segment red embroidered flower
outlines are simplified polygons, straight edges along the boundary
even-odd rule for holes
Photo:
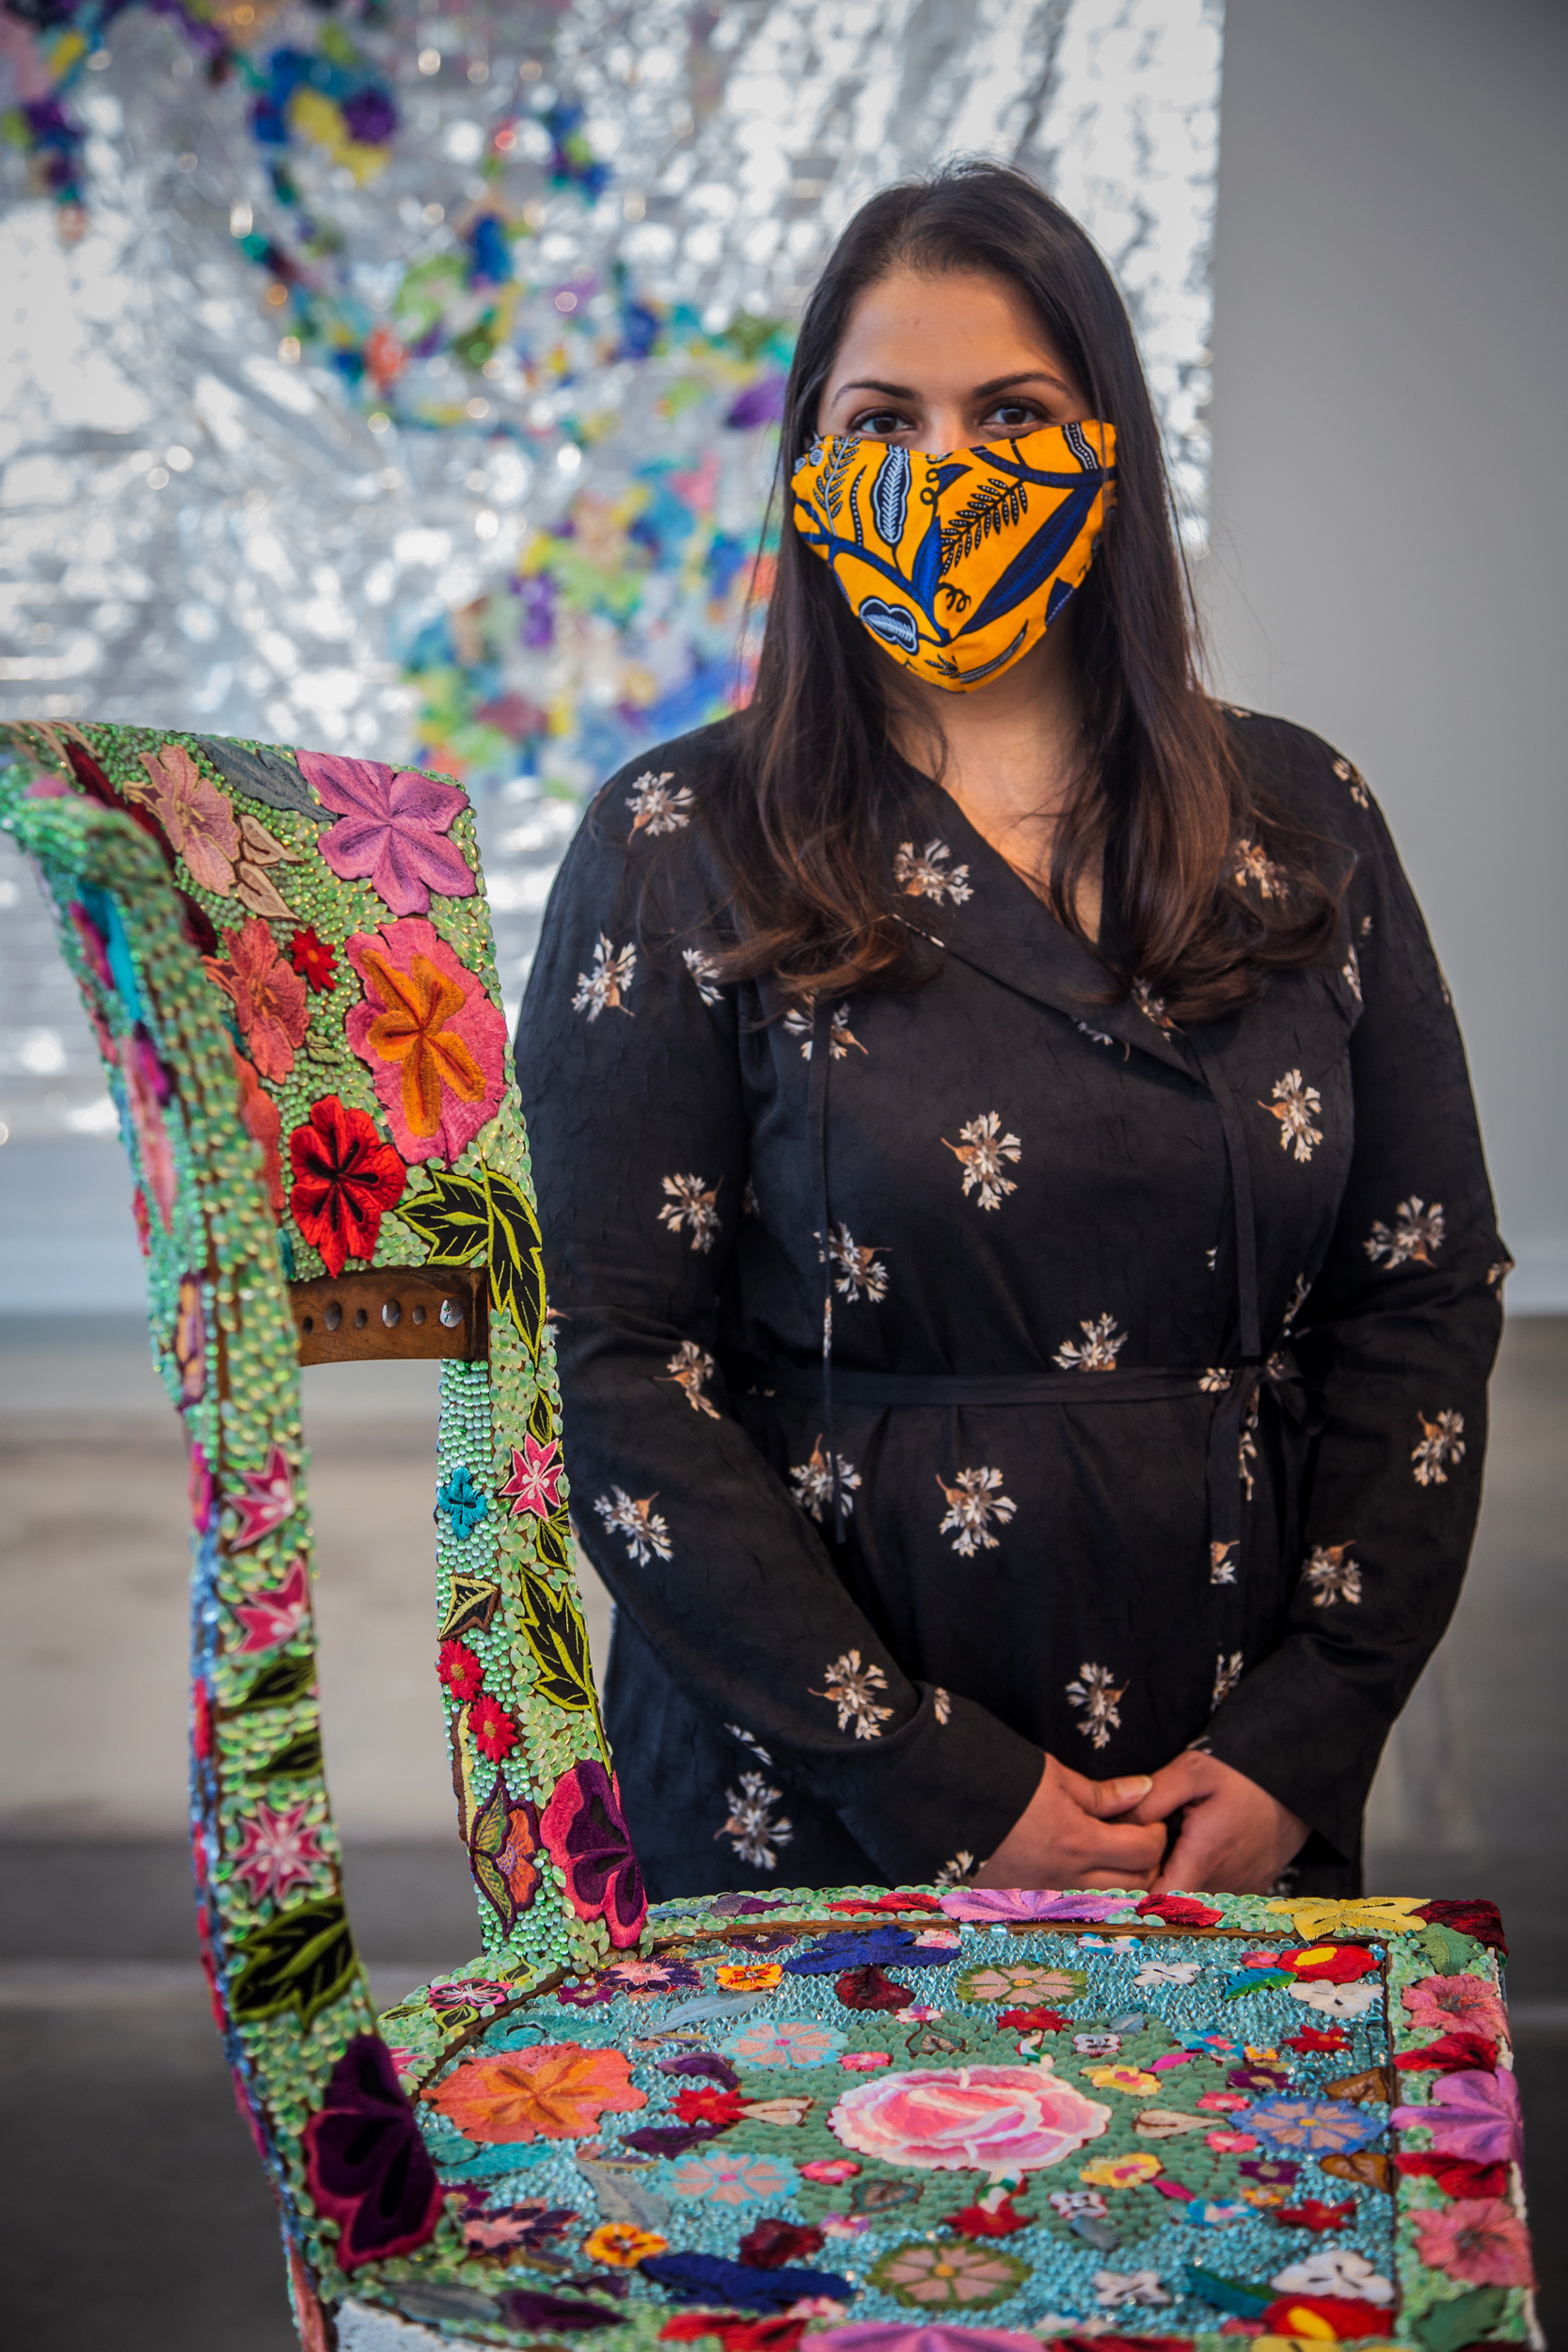
[[[292,1467],[280,1445],[273,1443],[261,1470],[242,1472],[243,1493],[231,1493],[226,1498],[238,1515],[240,1524],[230,1540],[230,1550],[244,1549],[261,1542],[287,1520],[295,1508]]]
[[[739,2121],[745,2105],[738,2091],[708,2088],[688,2088],[678,2091],[673,2102],[673,2110],[682,2122],[711,2123],[721,2130]]]
[[[1351,2046],[1349,2038],[1342,2027],[1335,2026],[1325,2030],[1305,2027],[1295,2034],[1285,2038],[1283,2045],[1303,2055],[1342,2052]]]
[[[503,1760],[517,1744],[519,1735],[516,1726],[505,1709],[490,1694],[483,1694],[471,1705],[469,1721],[477,1745],[484,1756],[496,1762]]]
[[[304,1559],[295,1559],[280,1586],[234,1604],[234,1614],[246,1629],[245,1638],[238,1646],[242,1654],[260,1653],[294,1638],[300,1632],[309,1613],[309,1587]]]
[[[1141,1916],[1155,1915],[1171,1927],[1207,1927],[1218,1924],[1224,1915],[1221,1912],[1189,1896],[1174,1893],[1159,1897],[1148,1896],[1136,1905],[1136,1914]]]
[[[795,2224],[782,2218],[765,2217],[737,2241],[736,2250],[741,2262],[751,2267],[768,2271],[805,2261],[820,2250],[825,2242],[823,2231],[814,2226]]]
[[[438,1678],[459,1703],[476,1699],[483,1686],[483,1665],[473,1651],[460,1641],[449,1640],[441,1644],[437,1666]]]
[[[721,2314],[699,2312],[675,2314],[660,2326],[660,2341],[686,2342],[709,2337],[718,2339],[723,2352],[796,2352],[808,2323],[802,2318],[766,2318],[748,2321]]]
[[[1356,1946],[1320,1945],[1281,1952],[1277,1964],[1300,1979],[1321,1982],[1342,1983],[1354,1982],[1373,1972],[1378,1964],[1372,1953]]]
[[[1001,2198],[992,2209],[974,2202],[943,2217],[945,2225],[973,2239],[1000,2238],[1012,2234],[1030,2226],[1032,2216],[1019,2213],[1010,2194]]]
[[[1296,2323],[1301,2317],[1321,2321],[1324,2328],[1309,2329],[1314,2338],[1325,2330],[1338,2340],[1393,2334],[1393,2306],[1375,2305],[1358,2298],[1314,2294],[1288,2294],[1270,2303],[1259,2315],[1266,2334],[1300,2337],[1307,2331]]]
[[[1435,2151],[1400,2152],[1395,2160],[1401,2173],[1433,2177],[1447,2196],[1463,2200],[1496,2198],[1505,2195],[1509,2185],[1509,2167],[1504,2163],[1484,2163]]]
[[[313,993],[325,993],[331,988],[335,975],[337,959],[331,947],[320,940],[314,926],[295,930],[290,944],[290,960],[294,972],[305,978]]]
[[[997,2021],[1000,2025],[1026,2031],[1058,2031],[1066,2029],[1069,2021],[1060,2012],[1046,2007],[1013,2008],[1001,2011]]]
[[[312,1104],[309,1121],[295,1128],[290,1137],[290,1157],[295,1174],[289,1200],[302,1237],[318,1250],[330,1276],[339,1277],[349,1255],[369,1261],[376,1248],[382,1214],[398,1204],[406,1184],[406,1170],[395,1151],[381,1138],[371,1117],[331,1094]]]
[[[1354,2198],[1331,2204],[1322,2200],[1308,2197],[1297,2206],[1275,2208],[1273,2217],[1279,2223],[1315,2233],[1341,2230],[1350,2226],[1355,2216],[1356,2202]]]
[[[499,1490],[501,1497],[513,1498],[513,1516],[531,1514],[545,1519],[559,1507],[558,1482],[564,1469],[556,1440],[542,1448],[530,1433],[525,1432],[524,1451],[512,1448],[513,1476]]]
[[[1489,1901],[1438,1899],[1424,1904],[1417,1915],[1429,1924],[1442,1926],[1472,1938],[1506,1956],[1508,1949],[1497,1908]]]
[[[1497,2045],[1491,2037],[1465,2031],[1450,2031],[1420,2048],[1402,2053],[1394,2059],[1397,2068],[1406,2071],[1422,2072],[1491,2071],[1497,2063]]]

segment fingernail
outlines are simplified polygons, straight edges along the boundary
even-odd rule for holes
[[[1140,1798],[1151,1791],[1154,1785],[1152,1778],[1147,1775],[1127,1776],[1120,1781],[1119,1786],[1122,1791]]]

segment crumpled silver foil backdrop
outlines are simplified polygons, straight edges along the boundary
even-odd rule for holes
[[[710,716],[740,678],[734,642],[755,549],[790,323],[839,226],[872,189],[952,153],[984,151],[1030,167],[1091,230],[1128,294],[1163,415],[1186,532],[1203,544],[1212,237],[1222,19],[1219,0],[606,0],[446,11],[400,0],[361,23],[287,7],[242,9],[257,71],[214,87],[187,25],[129,7],[67,95],[83,130],[81,233],[8,162],[0,223],[1,715],[119,718],[422,760],[463,773],[479,803],[506,993],[519,996],[548,884],[587,789],[631,750]],[[0,848],[0,1117],[16,1137],[114,1132],[92,1046],[24,868]],[[395,102],[398,132],[372,154],[325,101],[291,99],[285,204],[255,120],[257,76],[278,53],[314,55],[351,36]],[[516,257],[502,293],[483,273],[486,217]],[[291,333],[296,299],[327,323],[316,339]]]

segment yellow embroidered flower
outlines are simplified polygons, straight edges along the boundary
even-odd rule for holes
[[[1154,2074],[1128,2065],[1108,2065],[1084,2070],[1088,2080],[1098,2088],[1110,2088],[1131,2095],[1152,2093],[1159,2089],[1158,2079]]]
[[[1410,1898],[1376,1897],[1341,1900],[1302,1898],[1273,1900],[1269,1907],[1273,1912],[1288,1914],[1296,1931],[1311,1941],[1331,1933],[1367,1934],[1414,1932],[1421,1923],[1414,1917],[1430,1899],[1423,1897]]]
[[[1094,2187],[1131,2187],[1143,2185],[1154,2179],[1163,2169],[1162,2161],[1152,2153],[1140,2152],[1122,2155],[1111,2155],[1096,2158],[1080,2169],[1078,2178]]]
[[[716,1982],[726,1991],[740,1992],[759,1992],[771,1989],[782,1981],[783,1969],[779,1963],[727,1964],[721,1965],[715,1970]]]
[[[609,2222],[599,2226],[584,2241],[583,2250],[594,2261],[617,2268],[632,2268],[645,2259],[667,2251],[669,2241],[656,2233],[640,2229],[627,2222]]]

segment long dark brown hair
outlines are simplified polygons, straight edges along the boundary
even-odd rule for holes
[[[816,434],[819,398],[857,297],[896,269],[986,271],[1020,289],[1088,399],[1090,414],[1117,427],[1117,504],[1071,610],[1084,707],[1081,761],[1055,832],[1045,895],[1057,918],[1090,946],[1075,910],[1080,882],[1099,866],[1107,915],[1099,946],[1111,997],[1144,980],[1179,1023],[1206,1020],[1251,1002],[1269,970],[1317,961],[1334,939],[1338,898],[1279,812],[1259,805],[1233,756],[1223,715],[1200,685],[1196,628],[1157,425],[1126,310],[1106,267],[1082,228],[1022,171],[964,162],[873,197],[847,226],[808,303],[786,388],[775,499],[787,506],[788,476]],[[732,949],[721,961],[726,977],[773,976],[789,994],[908,986],[929,975],[894,908],[882,822],[889,796],[908,787],[889,738],[899,673],[854,617],[833,578],[784,520],[752,697],[726,732],[726,755],[702,798],[702,821],[728,887]],[[1266,899],[1235,881],[1239,843],[1264,846],[1282,882]]]

